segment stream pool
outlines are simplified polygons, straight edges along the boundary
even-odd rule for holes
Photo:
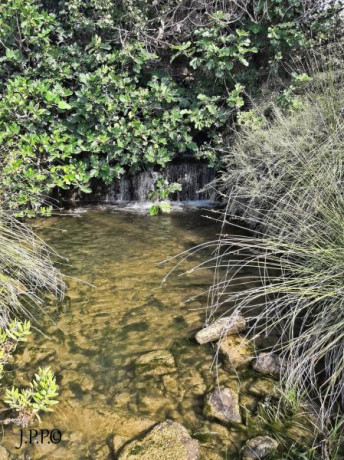
[[[58,429],[63,433],[59,444],[39,442],[16,449],[19,443],[19,427],[5,427],[3,444],[15,459],[107,459],[116,458],[117,453],[124,444],[157,423],[169,418],[182,423],[192,435],[200,440],[202,459],[239,459],[238,451],[247,437],[244,429],[229,429],[202,416],[204,394],[216,386],[215,372],[211,368],[214,355],[211,345],[198,346],[193,337],[204,321],[207,299],[206,290],[212,282],[212,270],[206,269],[180,276],[185,271],[205,259],[210,253],[205,251],[194,256],[180,267],[161,285],[162,279],[174,265],[175,260],[161,266],[159,262],[201,243],[215,238],[220,227],[214,221],[203,217],[211,212],[191,209],[153,218],[143,214],[121,211],[115,207],[91,208],[55,217],[33,221],[34,231],[61,255],[69,259],[60,268],[68,276],[66,297],[62,305],[48,306],[49,317],[41,317],[38,324],[44,334],[34,331],[25,347],[20,348],[14,364],[13,378],[17,385],[26,385],[38,366],[50,366],[56,374],[60,389],[59,403],[53,413],[43,414],[42,423],[33,428]],[[153,350],[168,351],[173,355],[176,368],[166,375],[142,374],[135,369],[135,362],[139,357]],[[239,376],[223,371],[220,365],[218,372],[221,383],[236,385]],[[184,302],[195,295],[199,296],[190,302]]]

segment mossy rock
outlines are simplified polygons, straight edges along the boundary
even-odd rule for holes
[[[274,380],[267,378],[260,378],[256,379],[251,379],[245,382],[245,388],[248,393],[256,397],[260,398],[268,396],[276,397],[279,396],[279,391],[278,386]]]
[[[238,369],[242,369],[249,366],[253,358],[254,350],[253,344],[249,340],[244,337],[230,335],[222,339],[219,343],[219,350],[221,354],[224,364],[225,370]]]
[[[199,460],[199,444],[197,440],[191,438],[185,427],[178,423],[171,420],[167,420],[157,425],[142,439],[134,441],[126,445],[120,453],[119,460]]]
[[[167,374],[162,376],[162,378],[164,389],[167,394],[178,395],[180,391],[179,384],[176,378],[172,375]]]

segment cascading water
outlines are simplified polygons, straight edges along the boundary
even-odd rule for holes
[[[163,171],[159,172],[151,170],[142,171],[133,176],[125,175],[118,181],[113,182],[108,188],[103,196],[99,198],[104,202],[111,203],[126,201],[133,201],[142,202],[148,200],[149,191],[152,190],[157,179],[161,177],[167,179],[170,183],[177,182],[182,185],[182,190],[174,194],[171,198],[177,201],[189,201],[204,200],[215,201],[216,195],[215,190],[209,187],[205,190],[202,190],[214,179],[215,175],[214,170],[208,167],[205,163],[197,162],[182,162],[168,164]]]
[[[188,161],[170,162],[165,168],[158,172],[153,169],[149,169],[133,174],[126,173],[119,179],[115,180],[109,185],[104,184],[102,181],[95,180],[91,183],[92,193],[88,194],[82,193],[78,191],[59,191],[55,198],[63,205],[70,206],[92,204],[116,204],[133,202],[142,204],[149,201],[149,193],[154,187],[154,185],[159,178],[167,179],[169,183],[179,183],[182,187],[181,191],[176,192],[169,197],[171,201],[198,206],[199,205],[213,204],[216,200],[217,196],[214,187],[209,186],[215,178],[215,173],[214,169],[208,167],[206,163],[198,162],[194,160]]]

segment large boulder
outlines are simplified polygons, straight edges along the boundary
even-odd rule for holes
[[[278,447],[278,442],[270,437],[268,436],[258,436],[247,441],[243,451],[243,457],[242,455],[243,460],[247,460],[262,459],[268,455],[276,451]]]
[[[118,456],[119,460],[199,460],[199,442],[191,437],[185,427],[178,423],[171,420],[168,420],[155,426],[143,439],[133,441],[125,446]]]
[[[210,325],[205,327],[197,333],[195,337],[196,341],[200,344],[204,344],[212,341],[216,341],[228,335],[238,333],[246,329],[246,323],[245,318],[241,315],[232,315],[234,316],[220,318]]]
[[[235,369],[241,369],[247,367],[253,359],[253,346],[251,342],[247,339],[243,337],[237,336],[228,336],[219,341],[219,351],[223,358],[224,364],[225,369],[229,370],[234,368]]]
[[[156,350],[145,354],[136,359],[135,364],[135,371],[136,375],[150,376],[163,375],[175,372],[176,370],[174,357],[169,351],[165,350]]]
[[[254,361],[252,366],[254,370],[265,375],[271,375],[275,377],[279,377],[281,373],[283,366],[282,360],[277,354],[271,353],[260,353]]]
[[[220,388],[208,394],[205,399],[204,411],[204,415],[207,417],[216,419],[222,422],[229,423],[241,423],[242,421],[239,405],[239,400],[238,393],[231,389],[227,388]]]

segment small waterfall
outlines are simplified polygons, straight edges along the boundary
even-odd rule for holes
[[[179,182],[182,186],[182,190],[176,193],[173,198],[178,201],[208,200],[215,201],[216,197],[215,189],[209,187],[209,189],[202,191],[204,187],[210,184],[215,177],[215,172],[204,163],[190,162],[184,162],[177,164],[172,164],[166,168],[164,176],[169,182]]]
[[[161,177],[167,179],[170,183],[177,182],[182,185],[182,190],[172,195],[171,199],[175,201],[191,201],[206,200],[215,201],[216,197],[216,193],[213,189],[201,190],[205,187],[215,178],[215,172],[204,163],[192,161],[192,162],[169,163],[162,172],[157,172],[152,169],[140,172],[134,175],[123,175],[120,180],[114,181],[108,188],[106,192],[103,196],[98,196],[99,201],[110,203],[129,201],[143,202],[148,200],[149,191],[152,189],[157,179]]]
[[[170,163],[162,170],[158,172],[153,169],[154,168],[141,171],[136,174],[124,174],[121,178],[114,181],[110,185],[106,185],[98,180],[92,180],[92,194],[87,194],[76,191],[59,191],[56,197],[61,203],[70,204],[112,204],[124,202],[144,202],[149,200],[149,192],[153,189],[155,182],[160,178],[166,178],[170,183],[177,182],[181,184],[182,190],[170,196],[170,200],[179,202],[192,201],[216,201],[216,193],[214,189],[208,186],[215,177],[215,173],[214,169],[209,168],[206,163],[199,162],[192,160],[190,161],[182,161],[174,163]],[[203,190],[206,186],[207,190]]]

